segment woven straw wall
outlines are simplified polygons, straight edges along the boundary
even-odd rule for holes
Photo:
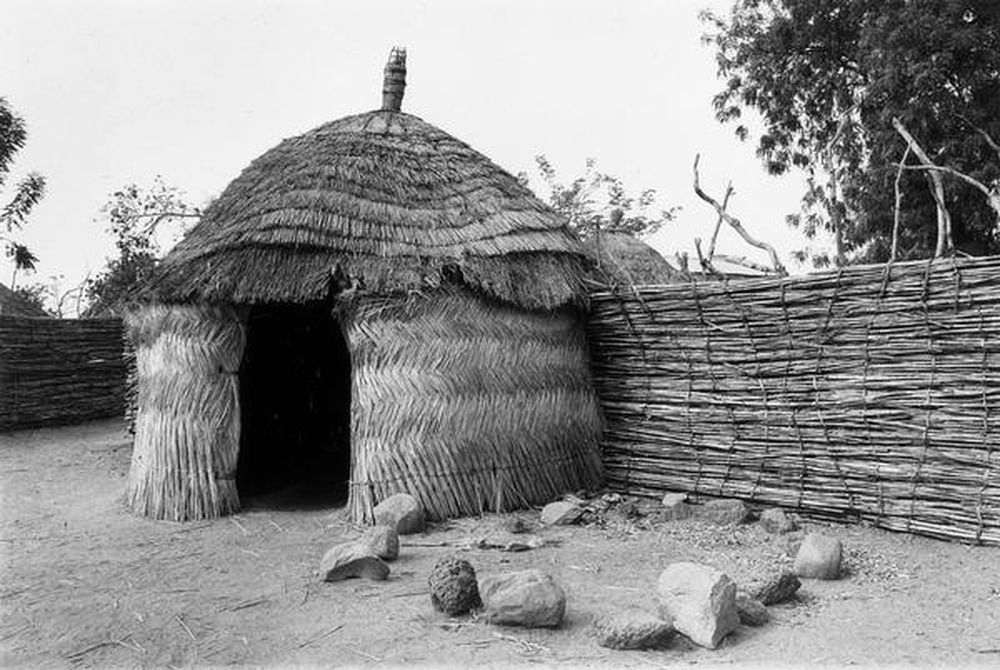
[[[123,329],[120,319],[65,319],[0,316],[0,430],[69,424],[106,417],[121,416],[124,406],[126,365],[123,356]]]
[[[217,517],[240,509],[235,477],[239,446],[240,422],[237,375],[244,346],[244,328],[230,309],[183,306],[152,306],[133,315],[128,319],[129,336],[135,347],[136,396],[134,449],[126,493],[127,504],[135,513],[152,518],[177,521]]]
[[[678,490],[784,506],[811,515],[872,522],[880,527],[952,539],[1000,545],[1000,258],[858,267],[804,277],[634,288],[629,291],[593,294],[588,334],[594,360],[595,381],[607,423],[604,446],[608,482],[631,492],[653,495]]]
[[[572,309],[542,315],[486,302],[456,291],[437,291],[426,297],[369,300],[355,307],[345,325],[352,358],[352,471],[349,507],[355,521],[371,521],[373,505],[396,492],[408,492],[421,500],[431,518],[445,518],[546,502],[562,492],[600,485],[602,474],[598,445],[602,425],[589,373],[587,348],[582,324]]]

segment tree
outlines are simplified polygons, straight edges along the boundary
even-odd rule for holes
[[[18,270],[32,271],[38,259],[28,247],[11,236],[22,228],[28,215],[45,193],[45,178],[36,172],[30,172],[14,188],[14,193],[0,211],[0,239],[3,243],[5,255],[13,261],[14,269],[11,281],[11,288],[15,290]],[[27,139],[27,133],[23,119],[14,113],[5,99],[0,96],[0,189],[5,186],[15,154],[24,146]]]
[[[587,159],[584,174],[565,185],[558,180],[555,170],[545,155],[535,156],[536,168],[548,191],[548,204],[567,221],[569,227],[584,240],[600,233],[623,233],[638,237],[652,234],[666,223],[674,219],[679,208],[675,206],[655,212],[656,190],[647,189],[634,196],[628,194],[620,178],[596,170],[596,159]],[[522,172],[518,179],[527,185],[528,176]]]
[[[936,165],[952,169],[988,186],[1000,177],[1000,155],[991,148],[989,138],[1000,138],[1000,9],[995,0],[736,0],[728,18],[705,12],[701,16],[711,32],[704,39],[715,48],[719,75],[726,84],[713,100],[719,121],[736,123],[736,136],[746,140],[750,130],[743,120],[746,111],[759,112],[762,126],[755,149],[770,173],[780,174],[794,168],[806,170],[809,187],[803,199],[803,212],[788,218],[811,238],[821,229],[833,234],[837,244],[836,261],[889,259],[896,204],[894,187],[904,155],[911,166],[919,164],[892,123],[899,118],[927,150]],[[954,221],[953,236],[956,249],[973,254],[1000,252],[997,218],[988,200],[969,181],[945,177],[944,202]],[[906,169],[900,177],[900,256],[914,258],[932,255],[938,247],[935,189],[928,186],[928,171]]]
[[[146,281],[156,266],[161,252],[157,236],[163,224],[183,224],[186,220],[200,217],[201,210],[186,203],[180,190],[164,183],[159,175],[150,188],[143,188],[130,184],[112,194],[102,210],[108,224],[107,230],[114,236],[118,256],[109,260],[104,268],[96,277],[86,280],[85,293],[89,303],[85,315],[90,316],[118,314],[127,306],[134,291]]]

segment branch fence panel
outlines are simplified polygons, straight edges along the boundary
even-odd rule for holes
[[[633,493],[649,495],[675,490],[781,506],[812,516],[866,521],[888,529],[985,544],[1000,544],[1000,263],[999,257],[852,267],[811,276],[635,287],[594,293],[589,329],[595,381],[607,424],[603,447],[608,483]]]
[[[0,430],[67,424],[124,414],[126,364],[123,354],[123,327],[120,319],[59,319],[10,317],[0,316]]]

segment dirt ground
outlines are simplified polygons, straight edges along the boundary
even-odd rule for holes
[[[635,605],[655,611],[653,596],[657,575],[672,560],[697,560],[718,566],[739,582],[763,571],[790,565],[781,540],[751,525],[725,529],[690,521],[651,525],[611,517],[604,526],[564,527],[540,532],[550,545],[518,554],[462,546],[495,528],[503,519],[495,516],[436,525],[420,536],[407,536],[388,582],[351,581],[328,584],[317,579],[318,560],[330,545],[358,535],[339,510],[298,508],[268,500],[255,501],[240,515],[215,521],[180,524],[144,520],[127,514],[121,502],[131,445],[119,422],[101,423],[0,435],[0,578],[0,666],[30,666],[345,665],[641,667],[679,665],[999,665],[1000,654],[1000,549],[963,546],[864,528],[830,526],[845,543],[848,577],[834,582],[806,581],[796,601],[771,608],[773,621],[762,629],[741,628],[714,651],[698,648],[679,638],[665,651],[616,652],[599,647],[586,630],[595,613]],[[528,567],[545,568],[562,584],[568,595],[567,621],[556,631],[492,627],[473,617],[453,619],[432,611],[425,579],[437,558],[456,553],[470,560],[480,575]]]

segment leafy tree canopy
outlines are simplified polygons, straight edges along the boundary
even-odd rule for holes
[[[11,288],[16,288],[17,272],[21,270],[32,271],[39,260],[28,247],[13,237],[14,232],[22,228],[30,212],[44,195],[45,185],[44,176],[32,171],[14,186],[13,193],[0,210],[0,241],[4,246],[4,254],[14,262],[14,272],[11,281]],[[23,119],[15,114],[5,99],[0,96],[0,190],[5,187],[16,154],[26,143],[27,133]]]
[[[131,184],[113,193],[101,211],[107,221],[107,230],[114,236],[117,257],[109,259],[104,269],[97,276],[86,280],[85,293],[88,301],[87,316],[102,316],[120,313],[127,305],[133,292],[145,282],[157,264],[161,251],[157,236],[163,225],[178,224],[184,228],[184,220],[201,217],[201,210],[186,203],[182,192],[175,187],[166,185],[159,175],[151,187],[145,188]]]
[[[948,166],[988,185],[1000,177],[1000,155],[989,141],[1000,136],[1000,4],[995,0],[736,0],[729,17],[704,12],[701,19],[710,27],[704,41],[714,46],[723,89],[713,98],[718,120],[735,123],[737,136],[747,139],[746,111],[759,112],[763,126],[755,149],[769,171],[778,175],[796,167],[806,171],[811,185],[803,201],[803,214],[788,218],[810,237],[823,228],[837,235],[841,254],[859,260],[887,260],[895,211],[894,183],[907,145],[893,127],[892,118],[900,119],[937,165]],[[954,239],[957,249],[974,254],[1000,252],[996,213],[973,187],[959,179],[947,179],[945,200],[954,222]],[[923,171],[905,169],[900,178],[900,248],[902,257],[928,257],[935,248],[935,205]]]
[[[583,239],[591,237],[598,231],[624,233],[637,237],[650,235],[675,218],[679,207],[656,210],[656,191],[648,188],[637,195],[629,194],[620,178],[598,171],[595,159],[587,159],[584,174],[567,184],[560,182],[552,165],[544,155],[535,156],[536,170],[548,191],[547,203],[567,220],[569,227]],[[524,172],[518,177],[525,185],[530,180]]]

